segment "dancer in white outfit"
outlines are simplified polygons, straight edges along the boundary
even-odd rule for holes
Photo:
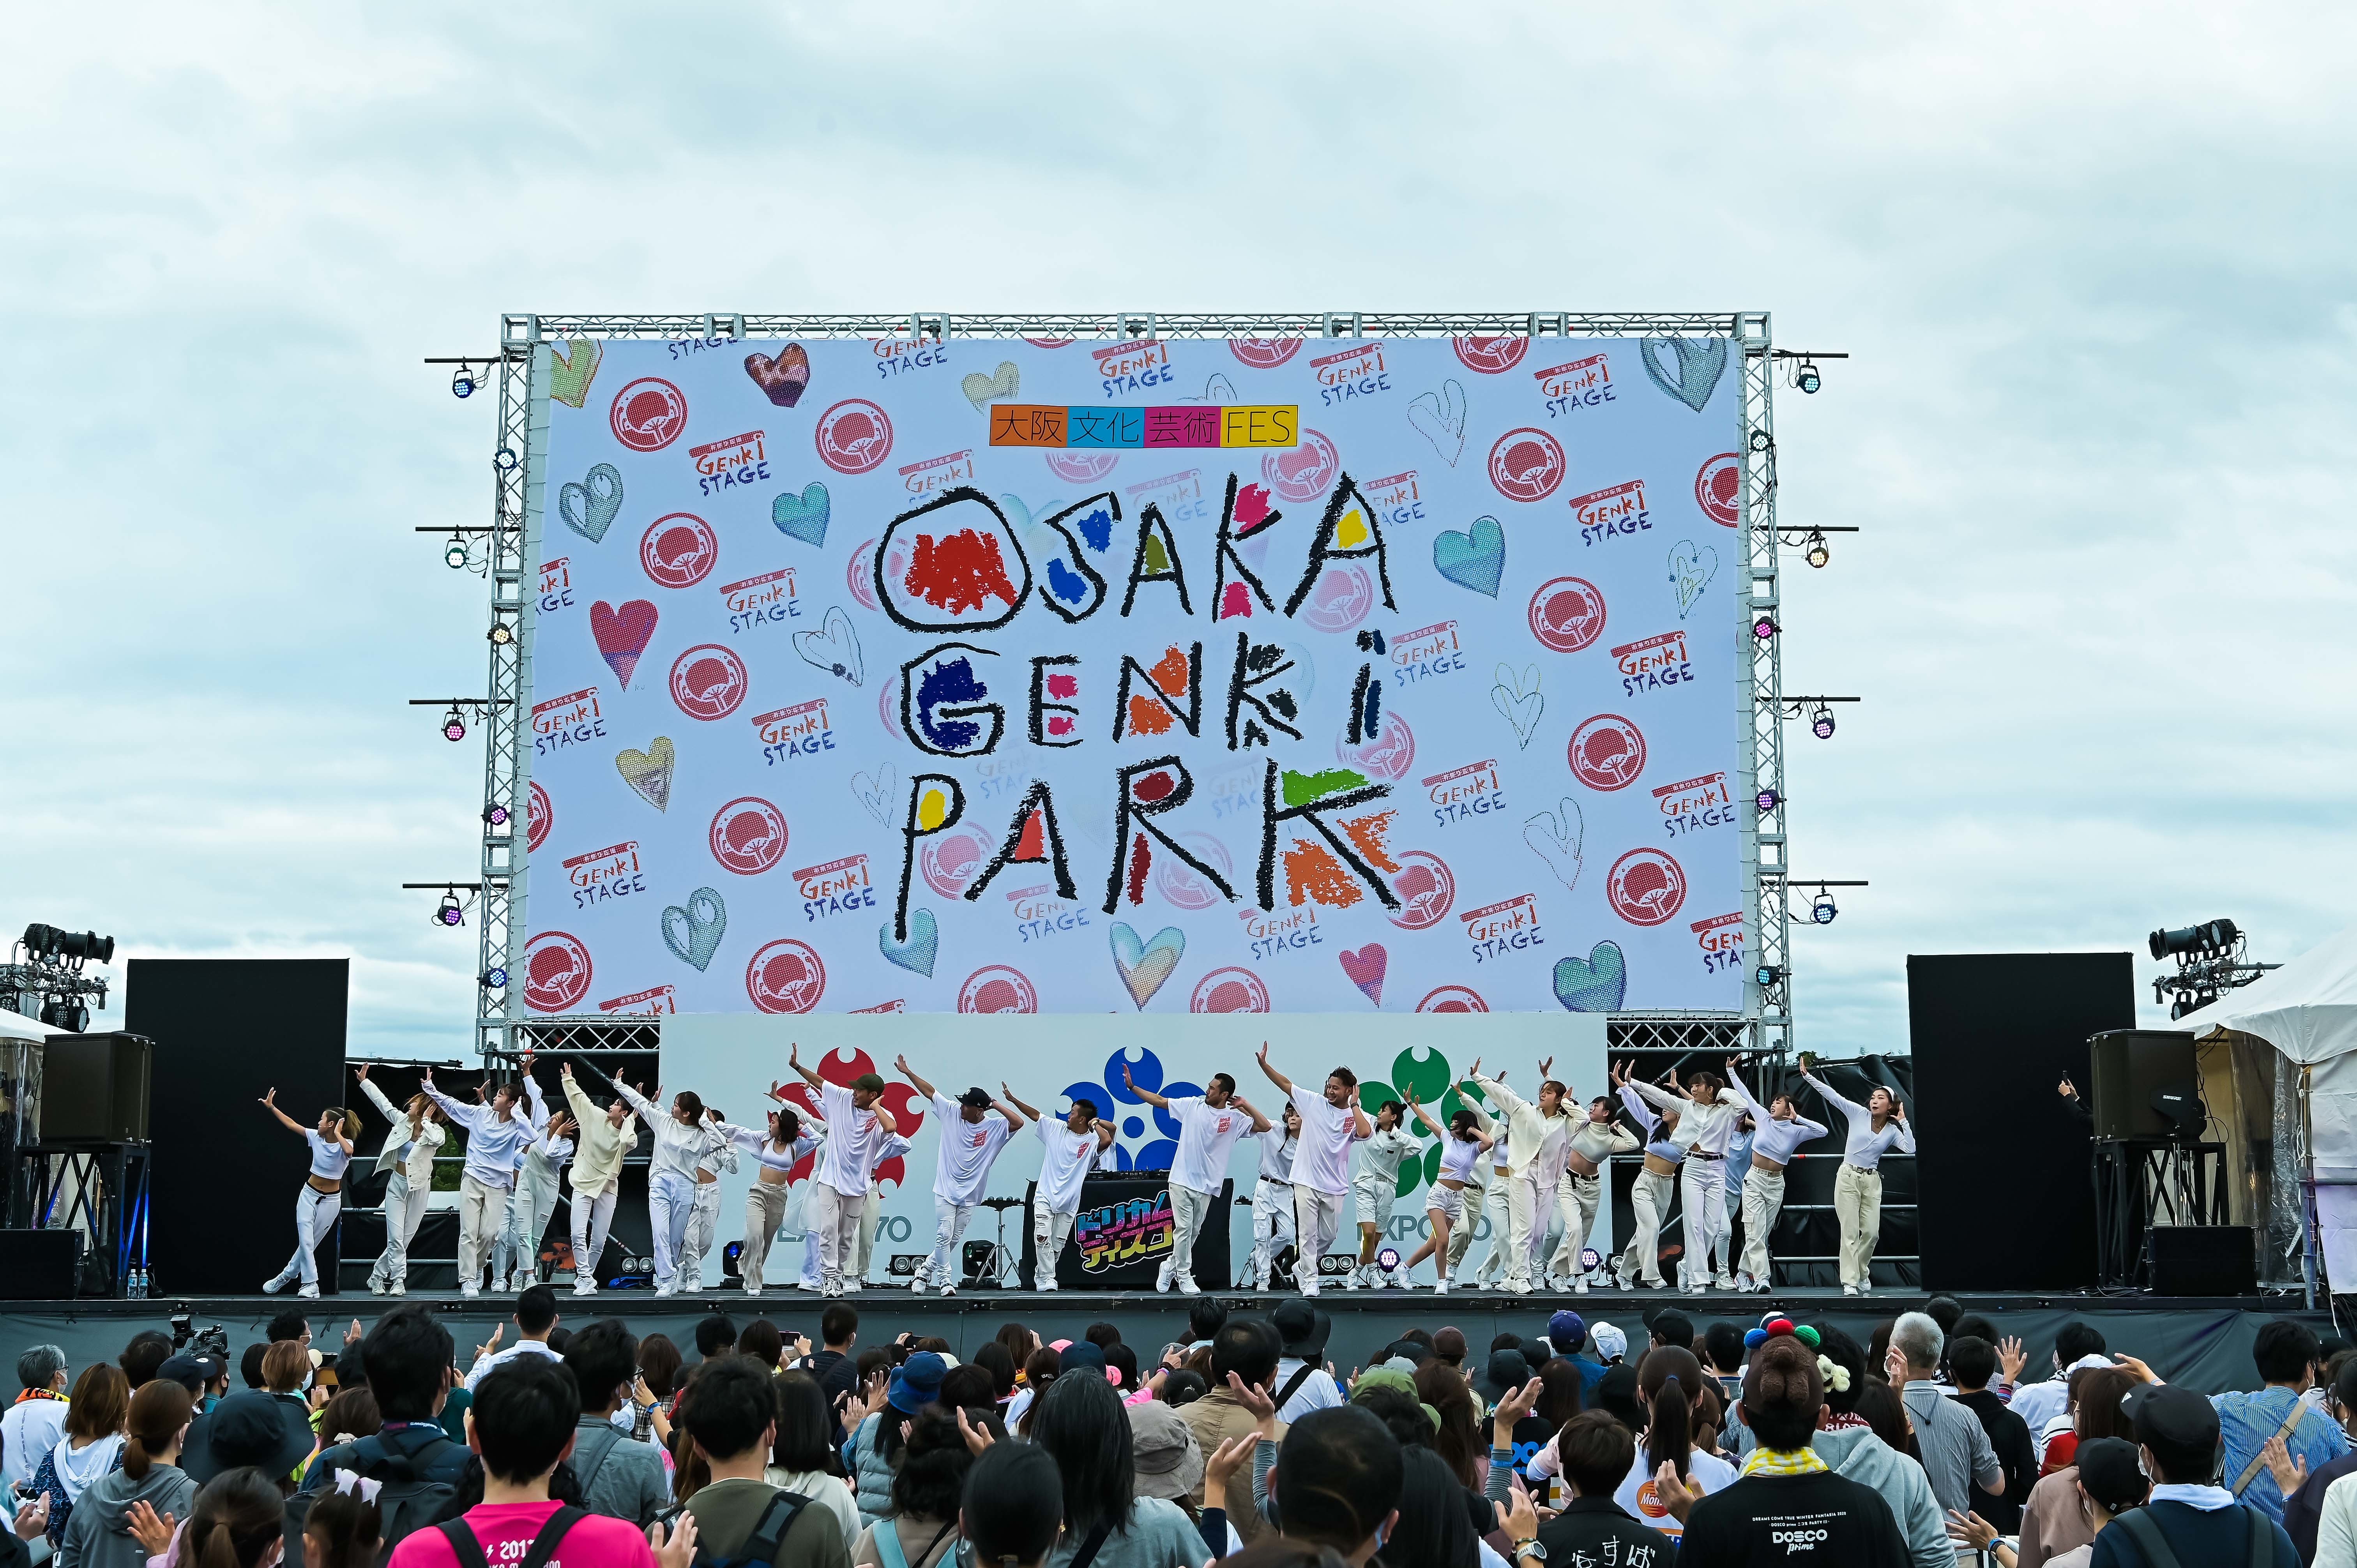
[[[311,1151],[310,1171],[297,1198],[296,1216],[297,1241],[294,1256],[281,1272],[263,1286],[264,1294],[274,1294],[299,1278],[301,1297],[317,1297],[319,1294],[315,1250],[340,1211],[343,1176],[352,1156],[352,1138],[361,1130],[358,1115],[348,1108],[331,1107],[321,1113],[317,1128],[308,1128],[275,1107],[274,1087],[258,1101],[287,1129],[305,1138]]]
[[[1287,1096],[1299,1115],[1301,1130],[1292,1173],[1297,1242],[1297,1284],[1306,1297],[1319,1294],[1318,1264],[1339,1229],[1348,1178],[1351,1144],[1372,1136],[1375,1126],[1360,1107],[1358,1081],[1350,1069],[1339,1067],[1327,1076],[1321,1093],[1312,1093],[1276,1070],[1268,1059],[1269,1045],[1265,1041],[1256,1058],[1263,1071]]]
[[[841,1295],[857,1287],[856,1276],[851,1274],[872,1176],[884,1139],[899,1131],[895,1119],[879,1102],[887,1084],[878,1074],[863,1072],[847,1087],[828,1082],[800,1062],[798,1043],[790,1047],[790,1065],[819,1096],[828,1136],[810,1195],[813,1228],[818,1233],[823,1295]],[[780,1094],[780,1086],[772,1085],[773,1098]]]
[[[1299,1114],[1288,1100],[1281,1112],[1281,1122],[1253,1136],[1259,1145],[1258,1170],[1253,1199],[1254,1244],[1248,1266],[1254,1290],[1271,1289],[1276,1254],[1286,1245],[1295,1242],[1295,1208],[1292,1194],[1291,1174],[1297,1155],[1301,1123]]]
[[[421,1090],[439,1106],[451,1122],[468,1133],[460,1190],[457,1276],[462,1297],[479,1297],[484,1266],[495,1240],[506,1225],[518,1153],[534,1133],[515,1084],[500,1083],[486,1103],[465,1104],[451,1098],[434,1086],[430,1069],[422,1075]],[[528,1073],[530,1058],[523,1058]]]
[[[1905,1119],[1905,1108],[1889,1090],[1877,1085],[1863,1106],[1840,1095],[1813,1073],[1815,1058],[1802,1054],[1803,1077],[1846,1122],[1846,1136],[1843,1167],[1835,1176],[1835,1206],[1841,1232],[1839,1271],[1846,1296],[1871,1294],[1871,1261],[1878,1240],[1881,1191],[1880,1159],[1888,1153],[1914,1154],[1915,1137]]]
[[[577,1147],[570,1176],[571,1239],[576,1295],[596,1294],[596,1278],[618,1197],[619,1170],[626,1155],[637,1146],[638,1136],[630,1104],[619,1096],[602,1110],[576,1084],[570,1063],[559,1067],[564,1090],[578,1132]]]
[[[1665,1087],[1631,1080],[1631,1087],[1658,1108],[1677,1110],[1680,1121],[1673,1139],[1686,1150],[1681,1195],[1684,1241],[1682,1267],[1687,1294],[1700,1294],[1715,1283],[1717,1288],[1733,1291],[1736,1281],[1725,1269],[1727,1219],[1724,1183],[1726,1153],[1744,1107],[1714,1073],[1696,1071],[1683,1089],[1674,1079]],[[1720,1261],[1720,1272],[1713,1276],[1713,1255]]]
[[[673,1096],[667,1112],[626,1082],[616,1079],[618,1091],[650,1131],[654,1140],[650,1160],[649,1202],[654,1260],[655,1296],[675,1295],[680,1286],[680,1263],[696,1194],[695,1171],[710,1142],[703,1103],[695,1092],[683,1090]]]
[[[856,1288],[866,1285],[883,1213],[882,1165],[902,1158],[914,1149],[912,1141],[895,1131],[886,1136],[878,1147],[875,1162],[871,1167],[868,1191],[859,1211],[849,1275]]]
[[[1468,1198],[1469,1222],[1452,1240],[1452,1272],[1469,1249],[1476,1228],[1470,1221],[1477,1201],[1480,1219],[1489,1227],[1490,1241],[1482,1261],[1467,1284],[1469,1288],[1501,1285],[1512,1269],[1509,1240],[1512,1223],[1510,1208],[1511,1129],[1482,1108],[1474,1099],[1460,1092],[1460,1103],[1472,1113],[1480,1130],[1493,1139],[1488,1158],[1477,1161],[1474,1169],[1481,1193],[1480,1199]]]
[[[405,1110],[396,1109],[369,1077],[370,1067],[363,1065],[355,1069],[364,1093],[393,1124],[378,1159],[377,1173],[389,1176],[382,1204],[387,1232],[385,1247],[371,1271],[368,1283],[371,1294],[404,1295],[408,1251],[429,1202],[433,1163],[447,1135],[439,1109],[423,1091],[412,1097]]]
[[[896,1058],[895,1067],[932,1106],[940,1129],[933,1191],[937,1227],[933,1247],[911,1281],[910,1289],[917,1294],[936,1284],[942,1296],[954,1295],[960,1266],[959,1247],[974,1210],[980,1202],[996,1158],[1027,1119],[1020,1112],[996,1101],[981,1087],[973,1087],[953,1101],[909,1068],[903,1054]]]
[[[1667,1288],[1669,1283],[1660,1271],[1659,1246],[1662,1220],[1670,1204],[1678,1170],[1685,1157],[1685,1150],[1672,1135],[1680,1118],[1675,1110],[1658,1115],[1629,1081],[1627,1066],[1613,1069],[1613,1078],[1627,1109],[1646,1134],[1643,1167],[1631,1188],[1633,1224],[1631,1240],[1613,1265],[1617,1287],[1629,1290],[1636,1280],[1652,1288]]]
[[[1502,1289],[1514,1294],[1533,1292],[1539,1261],[1534,1255],[1551,1217],[1556,1184],[1563,1169],[1571,1121],[1564,1107],[1568,1086],[1550,1078],[1553,1058],[1539,1063],[1542,1080],[1535,1103],[1523,1101],[1499,1079],[1482,1079],[1478,1058],[1467,1077],[1502,1112],[1513,1155],[1506,1174],[1508,1233],[1506,1240],[1508,1271]]]
[[[702,1289],[702,1265],[716,1238],[721,1197],[718,1177],[723,1172],[733,1174],[740,1168],[735,1147],[718,1111],[708,1106],[705,1109],[706,1143],[697,1160],[694,1177],[696,1184],[678,1269],[679,1286],[683,1292],[693,1293]]]
[[[1727,1060],[1730,1090],[1748,1109],[1753,1121],[1749,1166],[1743,1178],[1741,1212],[1746,1234],[1741,1270],[1737,1276],[1738,1290],[1763,1293],[1770,1288],[1772,1268],[1769,1248],[1770,1239],[1784,1200],[1785,1169],[1800,1145],[1828,1134],[1828,1127],[1801,1116],[1789,1094],[1778,1092],[1765,1108],[1760,1105],[1739,1080],[1733,1058]]]
[[[1427,1196],[1426,1210],[1432,1234],[1399,1268],[1398,1282],[1405,1285],[1415,1265],[1428,1256],[1435,1259],[1437,1294],[1447,1294],[1452,1262],[1461,1251],[1453,1242],[1456,1230],[1467,1228],[1466,1193],[1477,1182],[1476,1171],[1495,1140],[1480,1129],[1480,1115],[1461,1103],[1445,1130],[1420,1103],[1414,1090],[1409,1090],[1407,1102],[1415,1117],[1440,1140],[1441,1158],[1438,1175]]]
[[[1359,1167],[1351,1181],[1351,1196],[1361,1239],[1358,1265],[1343,1281],[1346,1291],[1390,1284],[1406,1289],[1405,1269],[1397,1267],[1391,1277],[1383,1274],[1375,1261],[1398,1197],[1399,1170],[1404,1160],[1422,1155],[1417,1137],[1404,1125],[1407,1112],[1401,1101],[1395,1100],[1381,1102],[1374,1116],[1374,1133],[1359,1143]]]
[[[1613,1155],[1635,1153],[1642,1146],[1616,1122],[1612,1099],[1600,1096],[1589,1103],[1587,1118],[1570,1133],[1566,1154],[1566,1166],[1557,1187],[1557,1211],[1564,1220],[1563,1239],[1548,1266],[1546,1281],[1549,1289],[1559,1289],[1564,1282],[1571,1282],[1575,1294],[1587,1294],[1589,1272],[1579,1265],[1579,1255],[1587,1245],[1604,1189],[1601,1175],[1607,1162]]]
[[[1086,1176],[1114,1141],[1114,1123],[1098,1119],[1096,1106],[1087,1098],[1076,1099],[1063,1119],[1049,1121],[1018,1098],[1002,1082],[1001,1096],[1036,1123],[1036,1131],[1045,1149],[1032,1202],[1032,1232],[1034,1247],[1033,1290],[1049,1293],[1058,1289],[1057,1266],[1073,1227]]]
[[[532,1075],[528,1058],[522,1079],[527,1097],[527,1112],[537,1133],[520,1153],[514,1197],[493,1262],[494,1290],[520,1292],[539,1280],[539,1249],[561,1189],[563,1170],[574,1154],[576,1124],[565,1112],[551,1113]]]
[[[1235,1080],[1226,1072],[1214,1073],[1202,1095],[1166,1096],[1136,1087],[1126,1061],[1123,1068],[1124,1084],[1136,1099],[1168,1113],[1180,1125],[1168,1183],[1174,1220],[1172,1250],[1157,1272],[1157,1291],[1195,1295],[1200,1292],[1192,1276],[1194,1248],[1204,1217],[1218,1199],[1235,1143],[1248,1133],[1254,1135],[1270,1130],[1268,1119],[1235,1094]]]
[[[769,1112],[767,1135],[723,1122],[719,1129],[741,1149],[753,1155],[760,1166],[747,1191],[745,1232],[739,1262],[741,1282],[746,1294],[758,1296],[762,1290],[764,1264],[791,1201],[791,1168],[819,1146],[815,1121],[789,1107]]]

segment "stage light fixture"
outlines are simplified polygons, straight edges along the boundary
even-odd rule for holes
[[[1829,547],[1823,532],[1813,531],[1807,538],[1804,559],[1812,568],[1822,568],[1829,563],[1830,555]]]
[[[470,368],[462,364],[454,374],[451,389],[455,396],[464,399],[471,395],[476,389],[476,383]]]
[[[1812,361],[1804,360],[1799,369],[1794,382],[1804,394],[1813,394],[1819,391],[1822,383],[1821,373]]]
[[[92,932],[65,932],[60,934],[59,950],[70,966],[79,967],[83,961],[110,962],[113,955],[114,942],[112,937],[102,937]]]
[[[2158,960],[2175,955],[2231,948],[2242,936],[2238,927],[2230,919],[2219,918],[2202,923],[2194,927],[2170,930],[2155,930],[2148,938],[2149,951],[2154,959]]]
[[[510,811],[503,806],[495,804],[487,808],[482,814],[482,820],[489,825],[495,827],[504,826],[510,819]]]
[[[463,717],[455,704],[445,716],[441,728],[446,739],[454,743],[463,740],[467,732]]]
[[[487,633],[488,640],[495,646],[506,646],[511,643],[515,637],[514,628],[506,621],[496,621]]]
[[[21,940],[28,957],[36,961],[59,951],[64,940],[64,933],[57,928],[42,923],[32,923],[27,927]]]
[[[511,472],[517,467],[519,461],[518,456],[511,447],[502,446],[496,452],[494,460],[496,467],[503,472]]]
[[[1835,731],[1835,722],[1829,705],[1819,703],[1812,714],[1812,731],[1815,737],[1822,740],[1831,738]]]
[[[1821,888],[1816,894],[1811,908],[1811,919],[1814,924],[1826,925],[1833,923],[1838,912],[1835,900],[1829,889]]]
[[[1766,451],[1770,445],[1771,439],[1769,432],[1762,426],[1750,431],[1749,441],[1750,450],[1756,453]]]
[[[1762,964],[1756,969],[1754,977],[1757,983],[1763,988],[1772,987],[1781,980],[1784,972],[1777,965]]]
[[[447,564],[453,569],[464,569],[468,563],[468,548],[462,538],[455,534],[446,548],[443,555]]]
[[[463,908],[454,891],[447,891],[441,897],[432,918],[434,923],[446,927],[457,927],[463,924]]]
[[[1758,811],[1763,814],[1772,811],[1783,800],[1775,789],[1761,789],[1755,798],[1755,804]]]
[[[1752,624],[1753,635],[1759,639],[1764,641],[1773,637],[1780,628],[1771,617],[1763,611]]]
[[[481,978],[481,983],[485,988],[494,990],[502,989],[508,984],[508,973],[504,967],[495,966],[484,973]]]

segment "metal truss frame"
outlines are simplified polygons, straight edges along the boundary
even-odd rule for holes
[[[511,620],[518,636],[490,646],[478,979],[477,1047],[485,1057],[527,1049],[615,1052],[650,1050],[657,1026],[649,1017],[598,1015],[527,1017],[522,993],[528,871],[518,833],[527,826],[533,600],[523,577],[541,528],[546,406],[532,396],[550,345],[565,340],[890,337],[1119,339],[1127,338],[1546,336],[1569,338],[1725,336],[1741,358],[1738,455],[1743,467],[1742,564],[1736,598],[1748,651],[1737,692],[1740,792],[1749,800],[1773,795],[1768,811],[1747,813],[1740,832],[1745,883],[1745,1004],[1740,1013],[1627,1013],[1611,1020],[1613,1049],[1732,1050],[1742,1045],[1781,1056],[1792,1048],[1781,722],[1781,635],[1760,639],[1748,629],[1754,615],[1777,611],[1780,586],[1771,397],[1774,354],[1768,312],[1585,313],[1559,311],[1415,313],[1320,311],[1239,314],[1079,313],[756,315],[744,313],[624,315],[503,313],[500,324],[493,525],[487,532],[493,618]],[[495,968],[510,977],[504,988],[483,983]],[[1756,977],[1764,967],[1777,977],[1764,987]]]

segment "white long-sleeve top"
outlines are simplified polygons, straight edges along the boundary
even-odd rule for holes
[[[512,1188],[519,1152],[533,1134],[527,1109],[521,1101],[511,1104],[504,1117],[498,1112],[493,1103],[471,1104],[458,1101],[427,1082],[421,1087],[440,1107],[450,1122],[468,1131],[463,1175],[490,1187],[507,1191]]]
[[[1543,1117],[1534,1102],[1527,1101],[1495,1079],[1477,1076],[1473,1080],[1501,1110],[1512,1144],[1512,1156],[1504,1168],[1513,1176],[1532,1176],[1544,1154],[1549,1136],[1560,1131],[1567,1139],[1566,1118],[1559,1112],[1554,1118]],[[1563,1138],[1558,1138],[1555,1151],[1556,1171],[1559,1176]]]
[[[710,1121],[705,1127],[705,1146],[698,1160],[698,1176],[733,1173],[739,1169],[735,1143],[724,1129],[724,1123]]]
[[[617,1090],[646,1125],[653,1140],[650,1174],[651,1179],[666,1171],[693,1186],[696,1167],[708,1141],[705,1126],[682,1123],[672,1112],[656,1104],[618,1079]]]
[[[1459,1094],[1459,1103],[1471,1112],[1480,1132],[1492,1137],[1492,1144],[1486,1157],[1477,1157],[1469,1185],[1486,1193],[1493,1174],[1509,1171],[1511,1158],[1507,1129],[1500,1121],[1469,1098]]]
[[[519,1170],[544,1176],[554,1185],[576,1149],[573,1140],[560,1136],[552,1139],[547,1133],[552,1117],[535,1079],[528,1072],[525,1076],[528,1111],[534,1129],[534,1136],[525,1145],[519,1161]]]
[[[1884,1154],[1894,1152],[1911,1155],[1917,1150],[1913,1132],[1903,1119],[1891,1118],[1878,1133],[1874,1129],[1868,1109],[1846,1098],[1813,1074],[1803,1071],[1803,1078],[1825,1100],[1826,1103],[1845,1117],[1847,1125],[1844,1161],[1863,1170],[1876,1170]]]
[[[1623,1103],[1646,1132],[1645,1154],[1674,1163],[1683,1162],[1687,1146],[1674,1141],[1674,1136],[1663,1136],[1660,1131],[1663,1120],[1636,1090],[1636,1084],[1624,1084],[1620,1090]]]
[[[1826,1135],[1830,1129],[1803,1116],[1781,1122],[1770,1114],[1738,1080],[1728,1089],[1750,1113],[1754,1122],[1750,1153],[1781,1165],[1788,1165],[1799,1145]]]
[[[1706,1156],[1724,1156],[1743,1110],[1743,1102],[1722,1089],[1715,1099],[1706,1101],[1677,1096],[1651,1083],[1632,1082],[1630,1086],[1656,1106],[1679,1112],[1679,1125],[1671,1136],[1683,1149]]]
[[[429,1118],[422,1121],[417,1136],[412,1137],[407,1112],[394,1106],[371,1079],[361,1079],[362,1091],[393,1124],[376,1165],[379,1175],[398,1169],[414,1187],[430,1182],[434,1157],[447,1135],[443,1124]]]
[[[818,1133],[808,1130],[815,1120],[803,1112],[800,1120],[805,1129],[785,1150],[779,1150],[770,1144],[766,1130],[757,1130],[725,1122],[715,1123],[715,1127],[734,1147],[750,1153],[762,1166],[786,1173],[818,1146]]]
[[[626,1154],[637,1146],[638,1135],[634,1120],[627,1116],[619,1129],[609,1124],[606,1115],[569,1077],[563,1080],[567,1101],[578,1126],[576,1155],[572,1165],[570,1184],[575,1191],[595,1198],[614,1184]]]
[[[1642,1145],[1615,1122],[1597,1122],[1583,1117],[1568,1140],[1568,1149],[1599,1166],[1613,1155],[1637,1152]]]

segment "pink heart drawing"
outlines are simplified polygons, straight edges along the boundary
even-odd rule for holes
[[[1356,950],[1344,950],[1339,956],[1341,966],[1351,982],[1377,1006],[1381,1006],[1381,995],[1388,961],[1388,951],[1382,944],[1372,942]]]
[[[602,656],[626,689],[638,662],[651,639],[658,618],[657,606],[648,600],[627,601],[618,609],[601,599],[593,605],[590,617],[592,634]]]

